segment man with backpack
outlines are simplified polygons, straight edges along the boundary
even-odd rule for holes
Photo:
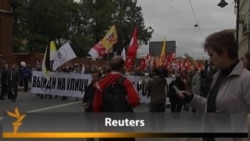
[[[97,82],[95,86],[97,89],[94,100],[93,105],[93,111],[96,112],[132,112],[130,108],[135,107],[140,104],[139,103],[139,97],[138,93],[133,86],[132,82],[128,79],[123,76],[125,70],[124,68],[125,62],[122,57],[118,56],[116,56],[111,59],[109,66],[110,65],[112,71],[104,77],[104,78]],[[121,101],[111,101],[112,98],[116,98],[119,97]],[[110,93],[114,93],[114,95],[120,95],[120,96],[114,97],[110,96]],[[120,86],[116,84],[122,84],[123,88],[117,89],[117,87],[121,87]],[[125,96],[122,96],[122,92],[123,94],[125,91]],[[123,97],[127,100],[123,102]],[[111,105],[113,104],[118,104],[116,105]],[[117,93],[113,92],[117,91]]]
[[[133,86],[132,82],[128,79],[123,76],[123,75],[125,71],[124,66],[125,66],[125,62],[122,57],[118,56],[114,56],[110,61],[111,73],[106,74],[106,76],[95,84],[96,90],[95,96],[93,104],[93,111],[96,112],[133,112],[133,107],[135,107],[140,104],[139,103],[139,97],[138,93]],[[110,139],[107,138],[103,139],[99,139],[99,141],[135,141],[135,139],[133,138],[121,139],[123,138],[115,138]]]

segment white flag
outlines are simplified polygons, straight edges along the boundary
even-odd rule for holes
[[[68,42],[66,43],[58,49],[57,54],[55,58],[55,60],[53,64],[53,70],[55,70],[64,64],[73,59],[77,57],[76,56],[69,43]]]
[[[102,46],[101,41],[98,42],[98,43],[94,45],[88,53],[88,54],[92,56],[91,57],[94,61],[97,57],[98,58],[102,56],[106,53],[106,51],[105,47]]]
[[[123,48],[121,55],[124,61],[126,61],[126,55],[125,48]]]

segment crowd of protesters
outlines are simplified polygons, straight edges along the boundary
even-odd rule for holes
[[[124,71],[125,61],[120,57],[114,57],[111,61],[109,66],[97,66],[74,64],[70,66],[65,65],[58,69],[57,72],[76,73],[91,73],[93,78],[91,85],[85,87],[85,92],[88,93],[83,98],[83,102],[86,112],[97,112],[101,111],[101,94],[103,94],[103,89],[110,83],[118,79],[122,75],[127,75],[144,76],[144,81],[142,82],[146,85],[147,97],[150,97],[149,112],[165,112],[166,100],[168,96],[172,113],[178,113],[182,111],[182,109],[189,111],[191,107],[192,112],[203,111],[213,113],[218,112],[216,111],[229,113],[236,112],[250,112],[250,95],[249,91],[250,73],[250,54],[248,51],[242,60],[238,60],[237,50],[237,46],[232,32],[226,30],[224,31],[216,32],[207,37],[205,43],[205,48],[208,52],[211,64],[205,63],[205,67],[201,70],[197,68],[190,70],[167,69],[160,67],[150,69],[146,71],[142,71],[138,66],[132,71]],[[10,99],[14,102],[16,101],[18,89],[18,85],[24,86],[24,92],[28,92],[28,84],[31,79],[32,74],[32,70],[41,71],[41,63],[37,63],[31,70],[23,61],[20,66],[14,65],[8,66],[10,65],[5,64],[1,71],[1,92],[0,99]],[[138,93],[132,85],[131,81],[127,79],[123,82],[126,86],[129,103],[134,107],[138,104]],[[204,138],[205,141],[214,141],[214,138]],[[44,94],[37,94],[43,99]],[[66,99],[68,98],[63,96],[62,99]],[[234,106],[231,105],[233,100],[234,102]],[[231,92],[231,87],[235,88]],[[50,99],[53,96],[49,95]]]
[[[33,71],[42,71],[42,63],[41,61],[37,61],[33,67],[31,67],[24,62],[22,62],[18,65],[13,65],[9,66],[8,64],[4,64],[4,66],[1,70],[1,92],[0,99],[13,99],[14,102],[16,98],[12,98],[13,93],[17,93],[17,91],[10,91],[13,90],[18,90],[18,86],[24,87],[23,91],[26,92],[28,91],[28,85],[31,80],[32,72]],[[182,80],[185,84],[185,89],[189,90],[194,89],[194,85],[192,89],[192,84],[196,84],[198,88],[200,84],[200,94],[205,96],[206,95],[204,91],[207,87],[207,85],[211,79],[210,77],[209,79],[209,74],[210,72],[208,67],[206,70],[196,70],[196,73],[192,70],[189,71],[185,70],[181,70],[183,71],[173,69],[169,70],[166,70],[167,74],[165,77],[167,78],[168,84],[169,85],[170,83],[168,79],[172,77],[174,81],[175,79],[175,74],[178,73],[181,77]],[[90,74],[93,72],[98,72],[102,74],[102,76],[112,71],[108,65],[104,65],[100,66],[94,65],[91,66],[90,64],[84,65],[76,63],[75,63],[70,66],[71,65],[65,65],[56,70],[56,72],[75,73],[86,74]],[[139,67],[135,67],[133,71],[126,71],[125,73],[126,75],[143,76],[153,77],[149,69],[146,71],[142,71]],[[52,95],[44,94],[36,94],[41,98],[52,98]],[[192,82],[192,79],[195,73],[198,78],[195,80],[198,82]],[[184,104],[185,106],[185,110],[189,110],[188,105]],[[62,100],[66,100],[67,98],[68,97],[62,96]],[[13,77],[11,72],[15,72],[14,75]],[[53,97],[57,99],[58,96]],[[205,74],[204,75],[205,72],[209,72]],[[198,80],[197,79],[201,78],[202,79]],[[159,68],[162,69],[164,68]]]
[[[25,62],[21,62],[20,65],[16,65],[16,64],[9,65],[6,63],[3,64],[3,68],[1,70],[1,87],[0,100],[8,99],[13,101],[14,102],[16,101],[17,97],[18,90],[18,86],[20,86],[24,87],[24,92],[27,92],[28,90],[28,85],[31,80],[31,76],[32,74],[31,70],[28,66],[27,67]]]

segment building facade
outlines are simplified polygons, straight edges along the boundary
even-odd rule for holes
[[[158,41],[154,42],[149,42],[149,54],[154,57],[156,57],[160,56],[163,43],[163,41]],[[176,41],[166,41],[166,53],[167,55],[172,53],[176,53]]]
[[[238,55],[240,59],[243,58],[246,52],[250,51],[250,1],[248,0],[239,0],[239,11],[237,25],[238,23],[238,41],[239,45],[238,51]]]
[[[16,57],[12,56],[12,46],[13,28],[13,23],[14,17],[10,7],[8,3],[8,0],[0,0],[0,57],[1,61],[5,61],[10,63],[14,63],[15,58]]]

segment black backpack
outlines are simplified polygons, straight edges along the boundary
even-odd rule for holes
[[[126,78],[122,76],[118,79],[118,80],[112,83],[106,87],[103,94],[102,111],[105,112],[133,112],[133,108],[128,104],[127,97],[127,93],[126,89],[123,85],[123,83]]]

